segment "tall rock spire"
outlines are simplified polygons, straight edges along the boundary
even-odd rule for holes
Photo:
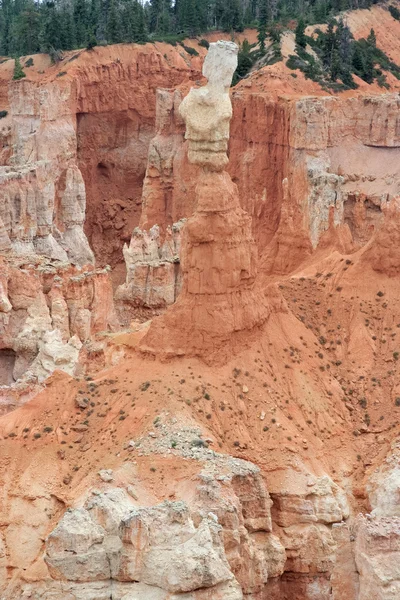
[[[197,356],[209,362],[223,362],[228,359],[243,333],[253,329],[265,320],[267,313],[264,297],[255,284],[257,253],[251,230],[251,218],[240,206],[237,186],[233,183],[229,174],[224,169],[228,163],[227,151],[229,138],[229,126],[232,113],[229,88],[237,63],[237,45],[231,42],[220,41],[211,44],[203,66],[203,73],[209,82],[203,87],[191,90],[180,106],[180,112],[185,122],[189,161],[199,166],[195,203],[196,209],[184,228],[182,243],[181,262],[183,281],[182,291],[176,303],[162,316],[154,319],[147,334],[142,340],[141,349],[164,357],[182,355]]]

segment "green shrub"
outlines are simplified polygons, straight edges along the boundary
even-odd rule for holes
[[[182,44],[182,46],[187,53],[192,56],[199,56],[199,54],[197,50],[193,48]]]
[[[7,110],[1,110],[0,113],[0,119],[5,118],[7,116],[8,112]]]
[[[26,67],[30,67],[34,65],[34,62],[32,57],[31,57],[26,61],[25,66]]]
[[[199,41],[199,46],[203,47],[207,49],[208,49],[210,44],[209,43],[206,39],[205,40],[204,38]]]

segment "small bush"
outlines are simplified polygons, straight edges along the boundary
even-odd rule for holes
[[[186,46],[182,44],[182,46],[187,53],[192,56],[199,56],[199,54],[197,50],[191,47],[187,46]]]
[[[34,65],[34,62],[32,57],[30,57],[25,63],[25,67],[30,67]]]
[[[3,110],[1,111],[0,112],[0,119],[4,118],[8,115],[8,111],[4,110]]]
[[[67,72],[66,71],[62,71],[60,72],[55,76],[57,77],[61,77],[67,74]]]
[[[209,43],[206,39],[205,40],[204,38],[199,41],[199,46],[203,47],[207,49],[208,49],[210,44]]]

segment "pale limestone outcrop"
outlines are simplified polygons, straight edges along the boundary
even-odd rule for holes
[[[82,347],[82,343],[76,335],[72,336],[65,344],[62,339],[62,333],[57,329],[45,332],[38,345],[38,353],[28,370],[24,373],[24,377],[29,378],[34,377],[40,383],[49,377],[56,369],[61,370],[71,375],[75,374],[77,366],[79,362],[79,352]]]
[[[359,515],[356,525],[356,539],[355,558],[360,577],[360,585],[359,600],[368,600],[372,598],[379,600],[394,600],[400,596],[400,440],[395,439],[388,454],[381,464],[370,477],[366,487],[372,511],[365,516]]]
[[[244,594],[251,598],[263,590],[267,581],[280,576],[284,568],[286,557],[285,550],[271,530],[270,499],[259,470],[254,464],[217,454],[214,460],[206,461],[198,475],[198,486],[187,493],[189,497],[145,507],[138,505],[137,498],[122,488],[104,486],[103,490],[96,490],[85,500],[78,501],[79,507],[66,512],[46,541],[45,561],[53,582],[47,581],[47,595],[61,580],[65,598],[92,598],[93,589],[104,594],[113,589],[113,597],[129,599],[138,597],[142,600],[164,599],[187,600],[242,600]],[[35,588],[36,593],[43,589],[42,585]],[[26,585],[25,592],[33,588]]]
[[[369,480],[367,486],[368,495],[372,510],[370,514],[374,517],[400,517],[400,441],[396,439],[393,443],[389,452],[385,459],[372,475]]]
[[[53,259],[81,265],[94,262],[94,257],[83,230],[85,217],[86,199],[85,187],[81,173],[76,164],[77,155],[76,125],[72,109],[74,89],[69,85],[61,85],[56,80],[43,86],[31,81],[11,82],[9,89],[11,113],[11,138],[13,153],[8,159],[8,166],[0,166],[0,188],[3,200],[0,207],[0,243],[2,248],[10,248],[17,254],[38,254]]]
[[[317,478],[311,478],[306,482],[301,482],[301,478],[293,475],[293,482],[296,481],[297,487],[280,490],[279,494],[272,494],[274,501],[274,519],[279,526],[286,527],[299,523],[317,523],[328,524],[340,522],[349,517],[349,507],[344,492],[328,476],[324,476]]]
[[[181,242],[181,234],[185,221],[182,220],[167,228],[164,240],[161,243],[159,227],[155,224],[148,232],[136,227],[133,232],[129,247],[125,243],[123,251],[127,271],[126,282],[117,288],[116,299],[135,305],[143,305],[149,307],[162,307],[172,304],[176,299],[181,287],[181,280],[179,266],[179,258]]]
[[[8,270],[4,261],[0,257],[0,270],[1,268],[0,277],[0,313],[7,313],[12,310],[12,306],[9,300],[8,295],[8,285],[7,278]]]
[[[378,517],[372,518],[368,515],[359,517],[357,525],[357,531],[355,555],[357,567],[360,577],[360,586],[358,600],[397,600],[400,596],[400,517]]]
[[[115,330],[118,326],[114,309],[111,282],[107,270],[95,269],[84,271],[67,263],[56,266],[48,264],[44,258],[20,268],[20,260],[10,257],[8,261],[4,260],[0,263],[4,272],[0,277],[0,291],[2,291],[0,310],[0,348],[15,352],[15,360],[8,380],[43,381],[56,369],[75,375],[82,344],[89,343],[95,333],[108,330]]]
[[[186,124],[185,138],[189,140],[188,155],[190,162],[221,172],[228,163],[227,151],[229,136],[229,126],[232,115],[232,107],[229,95],[229,89],[237,63],[238,46],[234,42],[219,41],[210,44],[208,52],[203,64],[203,74],[208,80],[207,85],[198,89],[192,88],[179,107],[179,111]]]
[[[354,564],[345,581],[342,581],[342,571],[335,576],[335,571],[338,557],[346,556],[346,561],[351,554],[350,534],[347,529],[340,529],[341,535],[334,530],[335,527],[345,527],[350,511],[344,491],[326,475],[315,477],[311,473],[286,470],[279,476],[274,478],[271,493],[273,504],[271,512],[274,525],[274,530],[285,550],[287,558],[284,569],[284,575],[297,587],[304,586],[304,597],[327,600],[332,597],[332,590],[337,598],[341,600],[340,590],[354,590],[357,582]],[[331,577],[331,584],[327,583]],[[309,581],[311,576],[313,584]]]

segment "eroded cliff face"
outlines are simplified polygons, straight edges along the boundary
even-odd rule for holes
[[[399,151],[399,92],[362,87],[355,93],[330,97],[299,75],[295,81],[280,64],[257,71],[232,91],[228,170],[206,169],[203,142],[221,143],[221,139],[184,138],[184,122],[178,110],[191,85],[201,86],[201,56],[192,58],[182,49],[157,44],[136,47],[116,46],[68,55],[62,65],[50,67],[37,57],[39,71],[22,83],[10,83],[10,107],[1,129],[3,202],[0,208],[0,378],[3,415],[0,420],[0,587],[2,597],[50,600],[334,600],[394,600],[399,594],[399,342]],[[117,267],[110,274],[119,286],[115,302],[132,308],[118,332],[109,270],[101,268],[106,261]],[[172,306],[150,324],[129,323],[130,316],[146,316]],[[188,161],[189,142],[199,142],[200,166]]]

